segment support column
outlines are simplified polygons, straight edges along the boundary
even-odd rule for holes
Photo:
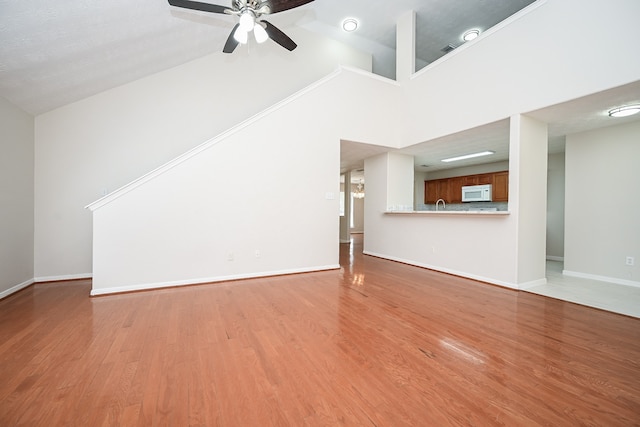
[[[414,202],[413,198],[414,192],[414,156],[395,153],[387,153],[387,169],[388,173],[387,180],[387,209],[400,210],[406,211],[413,210]]]
[[[415,51],[416,16],[414,11],[409,11],[403,15],[398,19],[396,33],[396,80],[400,82],[408,80],[415,72]]]
[[[546,283],[546,220],[548,141],[547,124],[522,115],[511,116],[510,134],[509,189],[509,209],[516,218],[516,249],[517,253],[516,266],[516,283],[520,289],[526,288],[534,285]]]

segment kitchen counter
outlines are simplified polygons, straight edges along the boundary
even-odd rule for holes
[[[440,210],[438,211],[383,211],[384,214],[397,215],[441,215],[464,216],[474,215],[487,216],[506,216],[510,215],[510,211],[482,211],[478,210],[458,211],[452,211]]]

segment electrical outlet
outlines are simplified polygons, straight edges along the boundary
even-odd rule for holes
[[[256,258],[260,258],[261,257],[261,253],[260,250],[255,250],[255,256]]]
[[[227,261],[233,261],[234,259],[234,253],[232,252],[228,252],[227,255]]]
[[[626,265],[629,266],[634,266],[635,264],[635,258],[631,256],[627,256],[626,259]]]

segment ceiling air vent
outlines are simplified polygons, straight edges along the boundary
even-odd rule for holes
[[[456,48],[457,47],[451,44],[449,44],[440,50],[443,51],[441,52],[448,53]]]

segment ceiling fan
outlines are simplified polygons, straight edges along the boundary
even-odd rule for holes
[[[260,18],[264,15],[273,14],[301,6],[314,0],[232,0],[231,8],[219,5],[187,0],[168,0],[169,4],[173,6],[212,13],[227,14],[238,16],[239,21],[232,30],[223,49],[223,53],[232,53],[239,44],[246,44],[248,40],[248,34],[253,31],[257,42],[262,43],[270,38],[283,47],[290,51],[297,47],[296,43],[274,25]]]

